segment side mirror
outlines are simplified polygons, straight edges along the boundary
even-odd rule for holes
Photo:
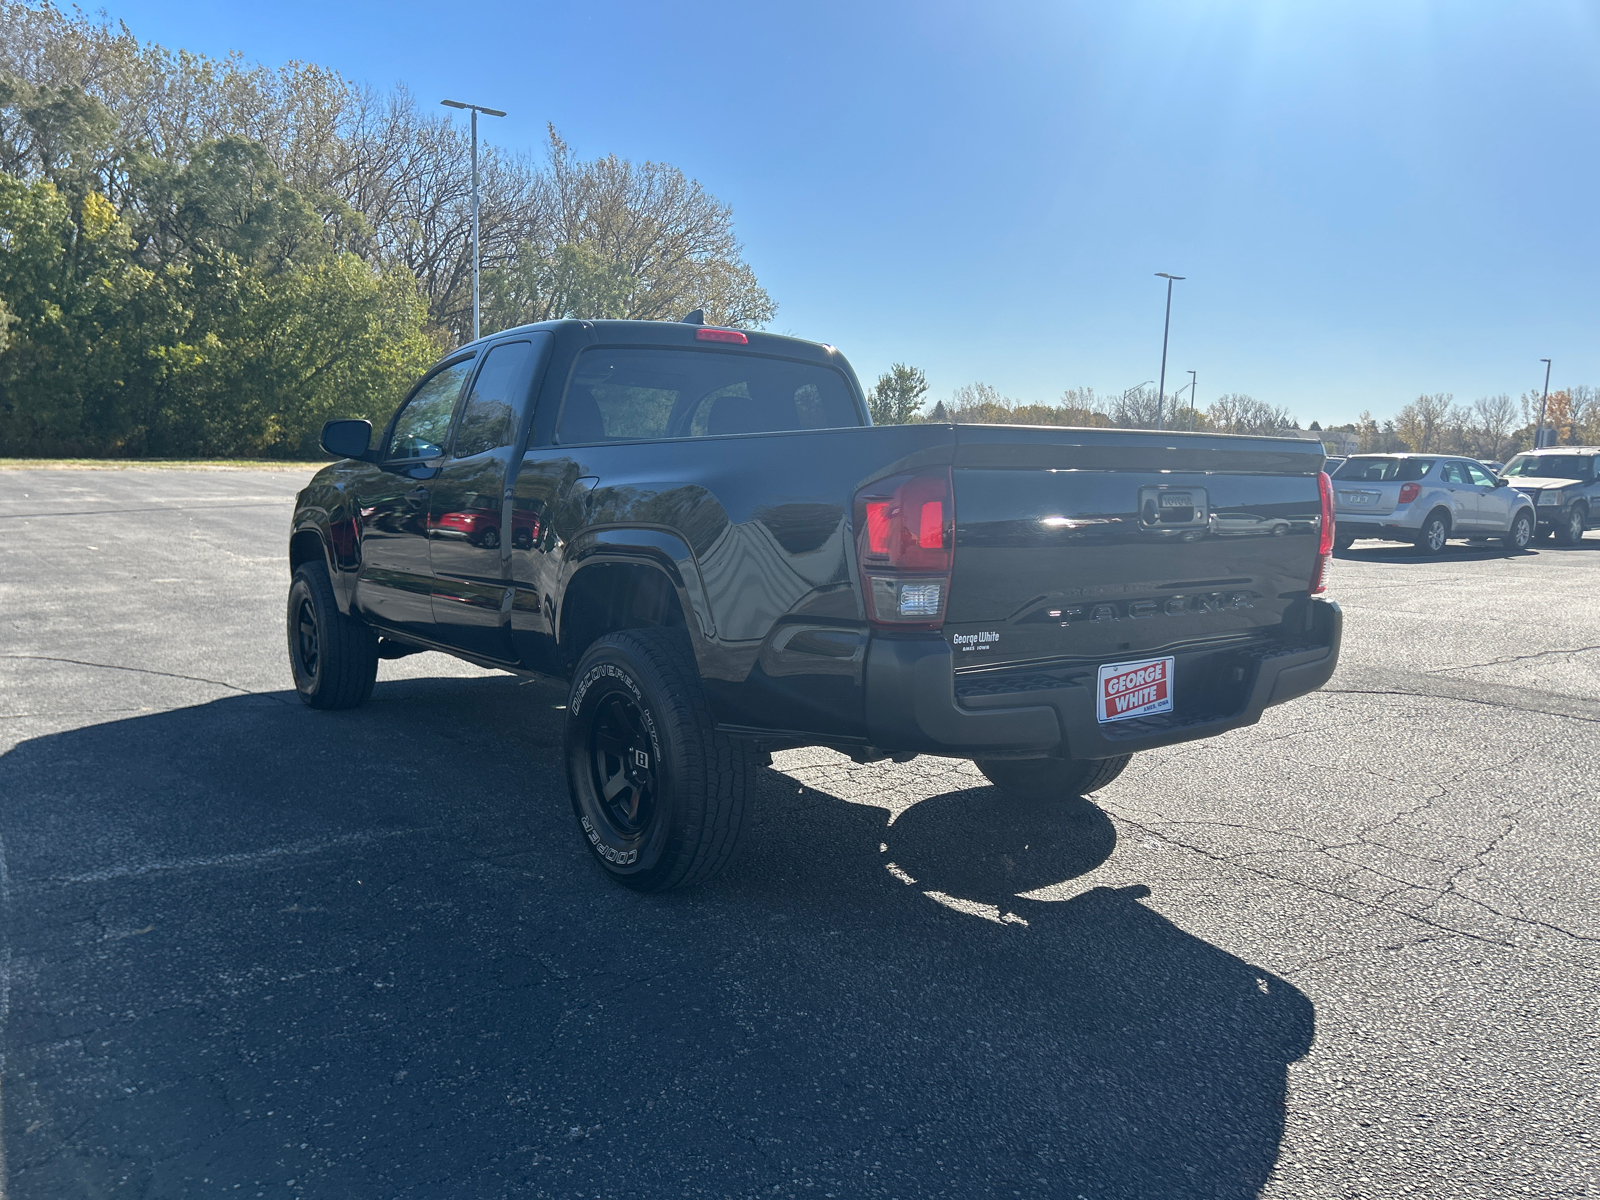
[[[363,460],[367,458],[372,432],[372,423],[366,420],[343,419],[326,422],[321,432],[320,443],[323,450],[337,458]]]
[[[1496,488],[1508,486],[1508,480],[1503,477],[1496,477],[1494,480],[1494,485]]]

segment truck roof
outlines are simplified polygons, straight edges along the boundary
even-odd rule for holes
[[[485,335],[459,349],[481,345],[511,334],[536,330],[567,332],[580,329],[588,331],[596,344],[692,345],[697,343],[696,333],[701,329],[734,327],[712,326],[664,320],[572,319],[559,319],[520,326]],[[836,348],[828,344],[750,329],[737,329],[748,338],[748,349],[821,362],[836,362],[842,357]],[[725,349],[727,343],[711,343]]]

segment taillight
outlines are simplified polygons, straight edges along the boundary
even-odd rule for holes
[[[1319,472],[1318,477],[1319,494],[1321,514],[1318,549],[1309,589],[1310,594],[1315,595],[1325,591],[1327,566],[1334,545],[1334,508],[1331,481],[1326,472]]]
[[[744,345],[748,345],[748,338],[745,333],[735,330],[708,327],[704,327],[697,330],[695,336],[697,340]]]
[[[1402,484],[1399,494],[1399,503],[1403,505],[1413,502],[1421,492],[1421,483],[1411,482]]]
[[[954,553],[954,514],[951,469],[943,467],[883,479],[860,490],[854,498],[854,529],[867,617],[876,624],[938,628],[944,620]]]

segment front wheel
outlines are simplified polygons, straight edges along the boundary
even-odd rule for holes
[[[1001,789],[1029,799],[1044,800],[1082,796],[1106,786],[1120,775],[1131,759],[1131,754],[1100,760],[1080,760],[1059,758],[975,760],[975,764],[989,781]]]
[[[750,756],[744,744],[717,731],[701,684],[688,638],[680,629],[629,629],[598,639],[584,654],[573,677],[566,714],[566,762],[571,802],[582,835],[596,861],[613,879],[637,891],[657,891],[702,882],[719,873],[732,858],[745,831]]]
[[[1521,510],[1514,517],[1509,532],[1501,539],[1505,549],[1516,551],[1524,550],[1532,543],[1534,536],[1535,522],[1533,514],[1527,510]]]
[[[1586,522],[1586,513],[1580,505],[1574,505],[1558,520],[1554,531],[1557,544],[1564,546],[1577,545],[1582,539]]]
[[[1415,545],[1420,554],[1435,555],[1443,550],[1449,538],[1450,528],[1449,518],[1437,511],[1430,514],[1424,522],[1416,538]]]
[[[313,560],[300,566],[294,573],[288,598],[287,621],[288,651],[296,689],[303,702],[316,709],[344,709],[362,706],[370,696],[375,682],[379,657],[377,632],[360,620],[340,613],[325,563]]]

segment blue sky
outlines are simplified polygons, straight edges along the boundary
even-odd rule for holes
[[[774,329],[839,345],[867,383],[894,360],[923,367],[937,396],[979,379],[1023,400],[1052,401],[1069,385],[1112,392],[1158,375],[1165,271],[1187,276],[1174,293],[1168,388],[1197,370],[1201,403],[1229,391],[1288,406],[1303,423],[1389,415],[1420,392],[1520,393],[1542,382],[1541,356],[1555,359],[1552,386],[1599,381],[1600,5],[1569,0],[1180,0],[1095,3],[519,4],[515,6],[356,2],[244,5],[118,0],[107,11],[147,41],[264,61],[313,60],[380,87],[404,81],[425,101],[452,95],[508,110],[488,131],[501,145],[538,149],[548,120],[585,156],[609,152],[675,163],[732,206],[748,259],[780,306]]]

